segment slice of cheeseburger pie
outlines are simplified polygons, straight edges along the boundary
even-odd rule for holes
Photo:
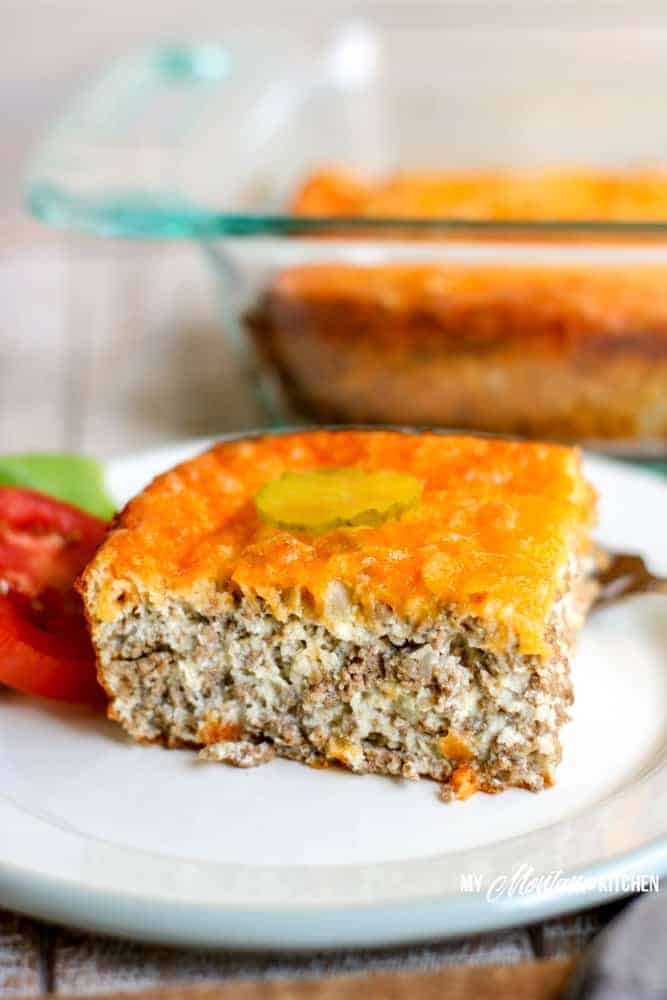
[[[559,733],[573,698],[570,670],[573,642],[595,592],[590,531],[595,515],[595,494],[582,475],[579,453],[567,447],[484,438],[394,431],[341,429],[305,431],[227,441],[161,476],[129,503],[79,582],[98,659],[99,679],[110,699],[109,712],[136,740],[201,747],[201,756],[245,767],[264,763],[276,755],[315,766],[340,765],[355,771],[440,781],[444,799],[516,786],[537,791],[551,784],[561,756]]]

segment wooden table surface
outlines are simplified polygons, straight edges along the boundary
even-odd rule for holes
[[[196,248],[175,244],[142,245],[52,233],[27,220],[0,226],[0,451],[71,449],[105,457],[185,438],[253,426],[261,415],[241,383],[219,327],[214,282]],[[579,950],[620,907],[617,903],[571,917],[456,942],[360,953],[253,955],[160,949],[52,927],[0,911],[0,997],[48,993],[83,993],[131,990],[183,982],[209,983],[232,977],[322,973],[363,968],[406,968],[458,963],[515,963],[537,956],[567,955]]]

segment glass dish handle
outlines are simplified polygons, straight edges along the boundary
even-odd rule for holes
[[[47,222],[105,234],[135,237],[205,237],[212,235],[226,206],[238,205],[244,160],[236,154],[246,130],[248,109],[284,61],[286,52],[274,40],[243,32],[223,44],[174,44],[152,48],[121,60],[83,89],[49,128],[29,165],[25,194],[31,212]],[[234,156],[228,154],[233,142]]]

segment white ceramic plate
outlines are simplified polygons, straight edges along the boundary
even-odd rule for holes
[[[0,900],[4,905],[57,921],[163,942],[239,948],[380,945],[484,930],[527,921],[612,898],[633,888],[627,877],[667,873],[667,600],[655,596],[637,598],[595,616],[585,628],[574,667],[576,698],[573,721],[566,727],[564,759],[555,788],[538,795],[516,790],[447,805],[438,801],[436,784],[313,770],[283,760],[249,772],[196,761],[192,752],[134,745],[112,724],[85,712],[2,692],[0,696]],[[656,570],[667,575],[667,487],[658,478],[592,457],[586,466],[601,495],[600,541],[611,547],[642,552]],[[108,465],[108,481],[118,502],[124,501],[161,470],[201,448],[201,441],[114,461]],[[527,871],[547,877],[539,883],[527,881]]]

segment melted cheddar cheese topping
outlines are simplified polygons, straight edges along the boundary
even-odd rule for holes
[[[414,623],[427,621],[444,607],[493,623],[501,639],[513,635],[523,653],[545,653],[545,629],[570,556],[587,548],[595,495],[582,476],[578,452],[567,447],[484,438],[390,431],[317,430],[224,442],[158,478],[129,504],[87,571],[103,581],[98,590],[98,616],[108,621],[121,614],[124,594],[137,589],[159,602],[167,591],[185,595],[204,613],[224,591],[263,597],[273,608],[294,588],[306,595],[315,615],[323,615],[332,583],[343,584],[352,604],[370,615],[379,602]],[[375,525],[336,528],[316,535],[270,526],[260,518],[254,500],[260,488],[290,471],[338,467],[399,471],[415,477],[422,485],[421,501],[398,517]]]

